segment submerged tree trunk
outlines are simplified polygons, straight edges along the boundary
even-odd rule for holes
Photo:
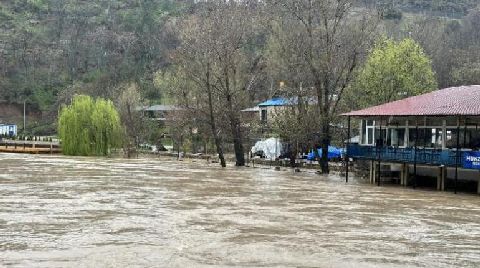
[[[242,135],[238,118],[235,117],[237,116],[232,115],[230,121],[231,129],[233,137],[234,149],[236,160],[236,166],[245,166],[245,160],[243,142]]]
[[[135,121],[135,120],[132,113],[131,106],[128,102],[126,106],[127,110],[127,114],[126,123],[128,125],[127,132],[127,136],[126,149],[124,149],[125,152],[127,156],[127,158],[131,158],[136,155],[136,151],[137,145],[134,131]]]
[[[229,121],[230,121],[231,134],[233,138],[235,158],[236,158],[236,166],[245,166],[245,160],[243,142],[241,128],[240,119],[235,109],[234,101],[234,97],[232,93],[232,88],[235,89],[237,88],[235,80],[231,80],[229,74],[229,70],[226,66],[223,73],[225,82],[225,95],[228,112]],[[234,65],[230,66],[234,74],[236,73],[236,69]],[[231,83],[233,81],[233,87]],[[235,77],[235,75],[232,76]]]
[[[226,167],[226,163],[223,152],[222,142],[218,132],[217,127],[215,120],[213,102],[212,89],[210,83],[210,74],[207,70],[207,82],[206,84],[208,97],[209,117],[209,118],[211,129],[215,144],[217,153],[222,167]]]
[[[221,140],[218,135],[219,134],[214,134],[214,139],[218,156],[219,156],[220,163],[222,167],[226,167],[226,162],[223,153],[223,149]],[[212,127],[212,131],[213,131],[214,127]]]
[[[298,152],[296,147],[293,143],[291,144],[290,145],[291,148],[290,153],[290,164],[291,168],[295,168],[296,166],[296,157]]]
[[[328,148],[330,141],[330,134],[327,103],[328,101],[328,94],[326,94],[327,88],[322,82],[321,80],[317,79],[315,82],[316,91],[317,99],[317,111],[320,118],[320,126],[319,124],[320,135],[317,140],[317,147],[319,144],[322,150],[322,154],[319,161],[321,172],[323,174],[329,174],[328,152]],[[312,67],[312,73],[317,73],[317,71]]]
[[[213,105],[209,99],[210,115],[210,121],[212,133],[214,140],[214,141],[216,148],[217,153],[222,167],[226,167],[226,162],[224,156],[222,142],[218,132],[213,114]]]
[[[328,152],[328,148],[330,144],[330,132],[328,120],[324,120],[321,127],[322,129],[321,142],[322,154],[320,160],[320,166],[322,174],[329,174]]]

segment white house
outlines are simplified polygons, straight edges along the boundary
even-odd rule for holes
[[[0,122],[0,135],[7,136],[16,136],[17,134],[17,126],[14,124],[1,124]]]

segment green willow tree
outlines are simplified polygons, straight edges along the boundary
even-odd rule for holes
[[[412,39],[405,39],[399,42],[389,39],[383,39],[378,42],[369,56],[364,67],[359,73],[353,93],[358,100],[358,105],[361,107],[376,105],[428,92],[437,88],[437,84],[434,72],[432,70],[431,61],[423,51],[422,47]],[[364,96],[359,99],[358,96]]]
[[[100,156],[104,156],[108,155],[111,149],[121,146],[122,136],[120,116],[111,101],[99,98],[95,100],[91,96],[79,95],[74,97],[71,105],[63,107],[60,112],[58,123],[58,130],[59,136],[62,142],[62,152],[66,155],[73,155],[90,156],[95,155]]]

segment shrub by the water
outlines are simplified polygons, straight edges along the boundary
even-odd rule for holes
[[[121,126],[119,114],[111,101],[99,98],[95,100],[89,96],[79,95],[74,98],[71,105],[63,107],[60,112],[58,123],[58,127],[59,137],[62,142],[62,153],[68,155],[76,155],[89,156],[94,155],[101,156],[105,156],[109,154],[112,148],[117,148],[121,146]]]

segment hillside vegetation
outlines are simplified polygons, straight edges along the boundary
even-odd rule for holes
[[[40,120],[47,124],[53,122],[61,104],[69,103],[75,93],[114,99],[120,95],[119,89],[132,82],[137,85],[142,96],[147,102],[158,103],[166,100],[169,86],[161,75],[172,66],[172,51],[179,46],[179,21],[186,17],[195,15],[204,3],[191,0],[176,1],[172,0],[93,0],[89,1],[75,0],[5,0],[0,2],[0,101],[8,103],[22,103],[26,101],[30,110],[41,112],[43,116]],[[409,37],[420,43],[430,58],[440,87],[464,84],[480,84],[480,13],[478,9],[479,0],[442,0],[438,1],[416,0],[385,0],[381,1],[357,0],[355,4],[382,14],[377,36],[385,35],[398,39]],[[261,72],[257,78],[263,81],[249,95],[250,103],[272,95],[271,81],[277,79],[260,68]],[[263,30],[256,29],[256,37],[250,47],[252,54],[261,55],[268,37]],[[262,9],[262,5],[257,2],[257,9]]]
[[[422,13],[432,15],[451,17],[461,17],[468,14],[471,9],[476,8],[479,2],[478,0],[437,0],[433,1],[429,0],[365,0],[360,2],[367,3],[370,7],[374,6],[385,9],[391,12],[394,11],[407,12]]]

